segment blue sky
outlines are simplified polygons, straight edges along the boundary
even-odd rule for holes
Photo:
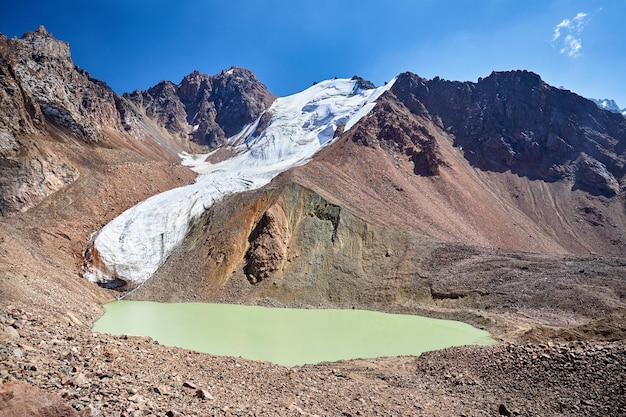
[[[57,38],[69,42],[74,62],[108,84],[119,93],[148,88],[161,80],[179,81],[193,70],[214,74],[233,65],[249,68],[277,95],[287,95],[309,87],[312,82],[335,77],[348,77],[357,74],[379,85],[403,71],[411,71],[427,78],[439,77],[453,80],[474,81],[496,70],[526,69],[539,73],[546,82],[558,87],[562,86],[586,97],[615,99],[622,108],[626,104],[626,0],[385,0],[318,0],[312,1],[254,0],[177,0],[41,1],[21,0],[6,2],[0,10],[0,31],[9,37],[20,36],[42,24]]]

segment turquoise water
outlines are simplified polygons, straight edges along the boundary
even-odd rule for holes
[[[162,344],[219,355],[241,357],[248,359],[267,361],[286,366],[290,366],[348,359],[385,356],[418,355],[426,351],[461,345],[487,345],[496,343],[488,333],[461,322],[433,319],[419,316],[390,314],[361,310],[293,309],[206,303],[164,303],[137,301],[116,301],[105,306],[105,314],[95,323],[93,331],[105,333],[148,336]]]

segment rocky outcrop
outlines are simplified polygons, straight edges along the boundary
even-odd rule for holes
[[[245,255],[246,263],[244,267],[244,272],[251,283],[257,283],[264,279],[268,278],[273,272],[281,270],[287,258],[288,245],[290,238],[290,231],[286,216],[283,210],[280,206],[271,206],[263,215],[252,232],[249,237],[250,247]]]
[[[143,93],[137,91],[125,97],[138,106],[144,109],[147,116],[153,119],[160,125],[173,132],[180,132],[189,131],[190,129],[186,121],[184,105],[178,99],[176,93],[177,88],[175,84],[169,81],[163,81]]]
[[[408,158],[413,164],[413,170],[414,174],[428,177],[439,174],[439,167],[446,164],[440,152],[440,147],[430,129],[432,122],[427,118],[419,116],[413,117],[403,104],[396,99],[392,94],[386,93],[378,101],[377,105],[366,120],[356,126],[350,134],[351,140],[359,144],[371,147],[379,147],[394,155],[402,155]]]
[[[79,175],[78,170],[70,164],[64,156],[56,155],[36,149],[30,148],[27,155],[8,155],[0,164],[0,215],[26,210],[37,205],[40,201],[75,181]]]
[[[426,281],[421,277],[418,256],[425,241],[415,234],[393,231],[370,224],[312,190],[283,178],[284,184],[265,190],[233,195],[209,210],[192,230],[181,247],[175,251],[153,277],[128,297],[138,299],[179,300],[194,296],[203,299],[212,299],[232,291],[236,300],[268,297],[283,302],[295,302],[313,305],[322,302],[345,306],[354,303],[388,302],[403,294],[414,300],[430,298]],[[178,279],[171,280],[172,271],[178,271]],[[415,252],[405,253],[408,247],[416,248]]]
[[[44,121],[65,129],[86,142],[96,142],[104,137],[102,130],[104,125],[124,131],[123,118],[120,114],[121,105],[115,93],[101,81],[93,79],[89,73],[75,66],[71,58],[68,44],[53,37],[44,27],[40,26],[35,32],[28,32],[20,39],[0,39],[4,76],[4,101],[11,107],[18,110],[13,117],[9,111],[3,111],[0,117],[1,124],[11,128],[10,133],[15,134],[32,132],[35,127],[41,128]]]
[[[576,180],[575,187],[582,189],[592,194],[598,194],[612,197],[620,192],[620,186],[618,182],[605,165],[583,153],[576,162]]]
[[[165,80],[144,92],[137,91],[123,96],[144,110],[147,116],[155,119],[170,132],[184,138],[188,138],[201,145],[205,145],[212,149],[224,144],[227,138],[237,133],[246,125],[252,122],[266,110],[275,98],[250,70],[233,67],[212,77],[195,71],[188,75],[177,85]]]
[[[221,72],[213,78],[213,100],[217,112],[216,121],[223,131],[226,137],[236,134],[247,124],[252,122],[268,108],[275,98],[264,85],[259,82],[251,71],[237,67],[233,67]]]

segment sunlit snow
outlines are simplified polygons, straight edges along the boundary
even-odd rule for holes
[[[343,124],[346,131],[375,106],[374,101],[386,90],[392,86],[393,81],[383,87],[367,90],[359,89],[357,81],[348,79],[336,79],[319,83],[298,94],[277,99],[268,110],[272,116],[268,126],[257,136],[253,136],[259,120],[228,140],[235,156],[222,162],[213,164],[205,161],[209,155],[182,155],[184,164],[189,166],[199,174],[194,184],[158,194],[129,209],[101,229],[93,243],[105,270],[99,270],[92,265],[84,274],[87,279],[96,282],[108,282],[116,277],[139,285],[149,279],[175,248],[181,244],[192,225],[210,206],[227,194],[261,187],[281,172],[306,162],[320,149],[332,141],[336,129]]]

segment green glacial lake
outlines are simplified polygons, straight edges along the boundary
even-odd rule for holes
[[[392,314],[358,310],[315,310],[276,308],[221,304],[199,303],[164,303],[133,301],[116,301],[105,306],[105,314],[95,323],[93,331],[121,335],[149,336],[160,343],[213,354],[273,362],[280,365],[291,366],[356,358],[369,358],[383,356],[418,355],[426,351],[461,345],[487,345],[496,343],[488,333],[461,322],[434,319],[417,316]]]

